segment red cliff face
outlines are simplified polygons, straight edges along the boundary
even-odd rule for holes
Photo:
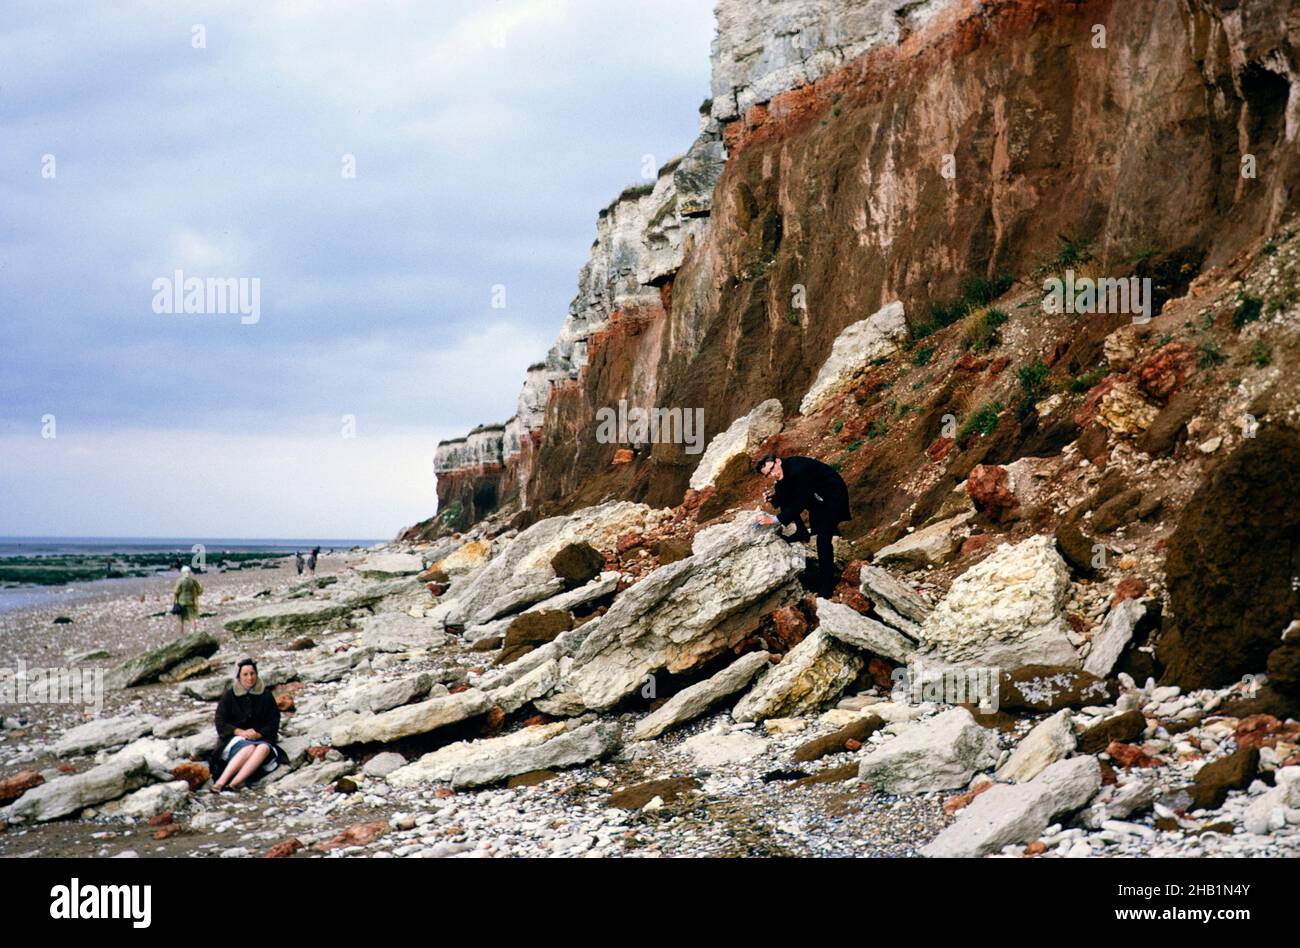
[[[677,504],[698,458],[671,444],[644,445],[629,464],[610,464],[619,445],[596,440],[596,412],[617,403],[703,409],[707,437],[770,396],[794,412],[842,329],[898,298],[916,335],[927,332],[933,304],[959,296],[964,283],[1008,274],[1039,294],[1044,269],[1076,261],[1096,275],[1154,274],[1164,296],[1182,296],[1197,274],[1223,265],[1279,226],[1300,181],[1298,67],[1300,18],[1288,2],[994,0],[983,4],[931,1],[910,21],[899,3],[893,32],[834,47],[865,50],[849,61],[834,61],[798,86],[763,93],[793,71],[776,50],[740,64],[725,57],[743,42],[715,44],[715,102],[687,159],[662,173],[653,193],[626,195],[608,211],[561,340],[524,390],[535,410],[495,459],[439,471],[439,500],[461,527],[497,504],[517,504],[525,521],[613,496]],[[918,496],[904,484],[926,463],[946,408],[960,414],[983,375],[959,373],[918,387],[914,453],[894,454],[848,472],[864,531],[888,522]],[[1066,366],[1083,373],[1100,359],[1102,341],[1121,321],[1078,320],[1053,339]],[[754,14],[775,16],[793,4],[771,1]],[[733,28],[730,2],[719,5],[719,27]],[[1013,314],[1011,326],[1036,319],[1035,313]],[[726,143],[725,166],[708,164]],[[804,4],[834,14],[837,3]],[[882,419],[863,415],[861,432]]]

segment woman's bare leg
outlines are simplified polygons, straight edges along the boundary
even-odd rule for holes
[[[239,770],[257,748],[252,745],[241,749],[227,762],[220,779],[213,784],[218,787],[224,787],[229,781],[232,776],[237,774]]]
[[[257,745],[251,748],[252,753],[231,782],[232,787],[239,786],[255,773],[263,764],[272,750],[268,745]]]

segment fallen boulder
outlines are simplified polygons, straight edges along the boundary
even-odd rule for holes
[[[1135,629],[1146,613],[1146,601],[1135,599],[1123,599],[1112,606],[1101,626],[1092,638],[1091,649],[1084,664],[1084,670],[1100,678],[1105,678],[1111,673],[1123,652],[1132,640]]]
[[[665,668],[671,673],[682,672],[736,644],[756,628],[763,616],[798,597],[798,575],[803,569],[805,556],[769,531],[754,531],[752,518],[743,517],[702,530],[694,539],[692,556],[659,568],[620,595],[597,623],[576,653],[566,689],[578,695],[587,708],[606,709],[644,685],[648,676]]]
[[[73,728],[63,734],[52,746],[52,752],[58,757],[68,757],[82,755],[98,750],[122,746],[142,736],[150,733],[159,722],[157,717],[150,715],[129,715],[111,718],[95,719]]]
[[[1069,571],[1048,537],[1039,535],[1015,545],[1004,545],[959,576],[922,626],[922,655],[952,664],[975,664],[1011,670],[1028,665],[1080,666],[1079,658],[1069,639],[1063,609],[1069,586]]]
[[[632,735],[632,740],[644,740],[654,738],[674,727],[698,717],[714,705],[748,686],[755,676],[769,665],[770,655],[766,650],[746,654],[709,678],[683,689],[638,723]]]
[[[106,672],[104,678],[105,687],[116,689],[126,688],[156,680],[161,674],[187,660],[196,657],[208,658],[218,650],[219,642],[207,633],[195,632],[128,660]]]
[[[84,772],[49,781],[28,791],[2,812],[0,818],[13,822],[38,822],[56,819],[121,796],[146,784],[150,777],[150,763],[139,756],[107,762]]]
[[[808,635],[775,666],[769,669],[737,704],[731,715],[738,722],[761,721],[768,718],[796,716],[816,712],[826,703],[837,698],[861,671],[864,660],[856,651],[845,646],[819,628]]]
[[[879,745],[862,759],[859,766],[859,779],[878,789],[895,794],[954,789],[966,786],[976,773],[994,765],[997,759],[997,740],[993,732],[980,726],[965,708],[954,708],[912,726],[898,736]]]
[[[1055,762],[1027,783],[997,784],[978,796],[965,808],[954,822],[920,850],[921,855],[929,857],[976,857],[996,852],[1008,845],[1029,842],[1038,837],[1053,821],[1086,805],[1101,786],[1101,770],[1096,757],[1084,756]]]
[[[917,648],[915,643],[900,632],[859,613],[846,605],[819,598],[815,601],[819,622],[818,629],[846,645],[905,664]]]
[[[431,732],[440,728],[487,712],[494,704],[482,691],[472,689],[454,694],[432,698],[416,704],[399,707],[376,715],[341,720],[330,727],[331,742],[335,747],[376,742],[386,743],[404,737]]]
[[[995,779],[1008,782],[1023,783],[1032,779],[1056,761],[1063,759],[1075,750],[1077,741],[1072,722],[1072,715],[1069,709],[1064,709],[1038,723],[1020,742],[1007,760],[994,774]]]
[[[834,341],[830,352],[800,404],[800,413],[806,416],[812,414],[829,398],[840,390],[868,364],[896,352],[908,334],[902,301],[892,301],[871,316],[848,325]]]
[[[700,491],[713,485],[729,462],[735,457],[748,454],[756,449],[768,438],[780,432],[783,426],[784,412],[780,399],[769,399],[762,402],[746,414],[735,419],[727,429],[714,436],[710,441],[689,481],[689,488]]]

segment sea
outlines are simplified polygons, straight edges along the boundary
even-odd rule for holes
[[[317,546],[324,552],[366,548],[389,541],[377,539],[317,538],[204,538],[78,537],[36,537],[2,536],[0,540],[0,558],[15,557],[82,555],[109,558],[120,555],[175,552],[187,563],[196,544],[202,545],[209,560],[224,552],[280,553],[306,552]],[[0,586],[0,613],[21,608],[55,602],[71,602],[87,594],[119,584],[138,583],[138,579],[106,579],[90,581],[80,581],[60,586]]]

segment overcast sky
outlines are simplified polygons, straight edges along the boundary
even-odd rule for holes
[[[100,4],[5,1],[0,37],[0,535],[299,537],[382,538],[434,512],[432,453],[436,441],[511,416],[525,367],[543,356],[560,327],[594,236],[597,211],[643,173],[685,150],[698,131],[698,105],[707,97],[713,0],[483,0],[479,2],[153,2]],[[178,270],[187,277],[259,280],[259,315],[155,313],[155,282]],[[505,309],[491,307],[496,284],[505,286]]]

